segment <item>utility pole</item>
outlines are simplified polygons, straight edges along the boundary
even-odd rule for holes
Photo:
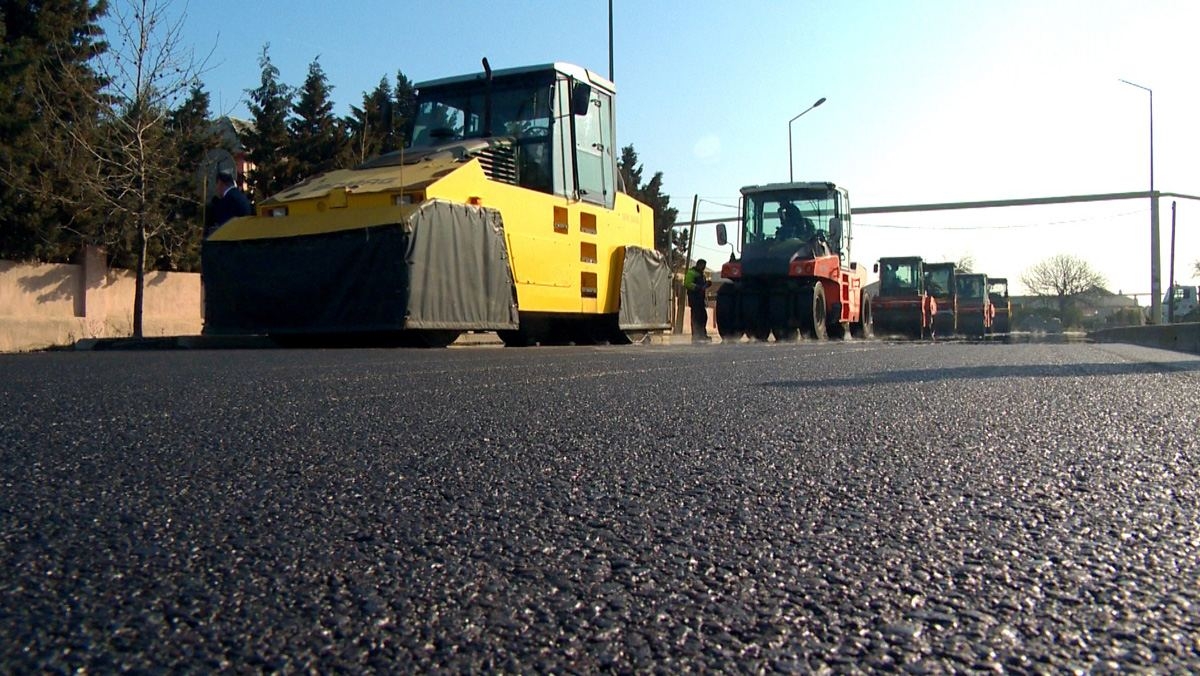
[[[1168,323],[1174,323],[1174,304],[1175,296],[1174,292],[1175,284],[1175,244],[1176,222],[1176,201],[1173,200],[1171,207],[1171,236],[1168,287],[1167,299],[1168,307]]]
[[[609,81],[615,83],[614,74],[613,39],[613,0],[609,0],[608,5],[608,14],[609,62],[608,77]]]
[[[1151,313],[1150,324],[1160,324],[1162,319],[1161,304],[1162,297],[1161,286],[1160,240],[1159,211],[1159,195],[1155,192],[1154,171],[1153,90],[1150,88],[1121,78],[1121,82],[1145,91],[1149,94],[1149,146],[1151,209]]]

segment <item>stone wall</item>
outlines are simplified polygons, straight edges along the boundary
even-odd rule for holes
[[[28,351],[72,344],[80,339],[121,337],[132,335],[135,276],[132,271],[108,268],[103,251],[89,248],[80,265],[64,265],[0,261],[0,352]],[[196,273],[150,272],[146,277],[142,333],[147,336],[196,335],[202,328],[200,275]]]

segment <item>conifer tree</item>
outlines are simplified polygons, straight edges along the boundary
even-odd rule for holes
[[[102,83],[93,67],[94,59],[108,49],[97,21],[107,12],[104,0],[43,0],[39,2],[0,0],[0,133],[0,258],[68,263],[85,243],[102,244],[97,209],[78,208],[85,200],[77,179],[97,173],[97,158],[79,150],[79,144],[94,127]]]
[[[294,161],[293,169],[298,180],[335,168],[343,154],[345,143],[340,121],[332,114],[333,104],[330,98],[332,88],[318,62],[315,58],[309,66],[308,74],[293,109],[294,116],[289,123],[292,147],[290,155]]]
[[[647,184],[642,185],[643,167],[639,163],[637,154],[632,144],[622,148],[618,166],[626,193],[651,207],[655,215],[655,248],[664,253],[668,253],[673,250],[677,252],[687,252],[687,233],[672,231],[679,211],[670,206],[670,196],[662,193],[663,172],[656,172]]]
[[[416,91],[412,83],[401,71],[397,71],[395,86],[393,90],[394,108],[392,130],[391,149],[398,149],[407,143],[405,136],[406,130],[416,114]]]
[[[375,90],[369,93],[364,93],[361,107],[351,107],[351,115],[344,120],[349,132],[349,148],[350,164],[356,164],[387,151],[385,147],[390,145],[388,139],[392,132],[395,106],[392,93],[392,89],[386,78],[381,79]]]
[[[254,129],[247,134],[246,145],[249,149],[249,159],[254,165],[248,179],[255,200],[261,200],[279,192],[293,183],[296,177],[292,169],[292,161],[288,154],[292,147],[288,124],[289,114],[292,108],[293,94],[291,88],[279,81],[280,71],[271,61],[268,44],[263,47],[259,62],[261,73],[260,87],[247,91],[250,99],[248,105],[254,124]]]
[[[210,96],[197,81],[191,88],[187,99],[171,113],[167,126],[168,142],[178,160],[168,200],[166,222],[160,243],[150,251],[154,269],[199,270],[199,252],[203,229],[203,201],[206,197],[203,175],[206,171],[206,153],[220,143],[209,117]]]

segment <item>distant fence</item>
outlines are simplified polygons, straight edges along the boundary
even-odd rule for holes
[[[88,247],[80,265],[24,263],[0,261],[0,352],[28,351],[72,344],[79,339],[120,337],[132,335],[135,275],[132,271],[108,268],[103,250]],[[146,336],[195,335],[202,330],[200,274],[196,273],[147,272],[143,312],[143,332]]]

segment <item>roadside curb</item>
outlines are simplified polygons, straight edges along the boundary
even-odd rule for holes
[[[77,351],[109,351],[132,350],[142,351],[192,349],[273,349],[279,346],[267,336],[201,336],[173,336],[133,338],[129,337],[117,338],[84,339],[76,342],[71,348]]]
[[[167,350],[216,350],[239,349],[282,349],[280,345],[269,337],[264,335],[227,336],[187,335],[183,336],[164,336],[135,338],[129,337],[81,339],[73,344],[56,349],[80,351],[144,351]],[[465,332],[450,345],[456,347],[503,346],[503,342],[495,332]],[[643,343],[651,345],[691,344],[690,337],[686,335],[650,334]]]

